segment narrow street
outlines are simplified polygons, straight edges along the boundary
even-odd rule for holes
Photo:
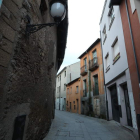
[[[100,119],[90,117],[82,115],[72,113],[61,111],[56,110],[55,112],[55,116],[56,115],[51,127],[50,131],[47,136],[44,140],[135,140],[133,136],[129,132],[125,130],[118,124],[114,121],[108,121]]]

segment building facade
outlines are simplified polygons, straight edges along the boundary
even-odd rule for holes
[[[93,115],[100,117],[106,117],[105,104],[104,84],[103,66],[102,59],[102,53],[100,39],[97,39],[79,58],[80,59],[81,73],[80,71],[81,77],[81,113],[84,114],[89,114],[89,112],[93,112],[94,113]]]
[[[56,92],[55,105],[56,109],[62,110],[66,110],[66,85],[80,76],[80,62],[79,62],[72,64],[66,67],[60,72],[59,73],[56,78]]]
[[[104,66],[105,83],[106,89],[106,97],[107,107],[108,111],[107,112],[109,121],[110,120],[114,120],[124,126],[133,130],[134,134],[137,135],[138,131],[137,123],[136,118],[136,109],[134,103],[134,97],[132,87],[133,82],[132,79],[129,65],[128,65],[127,52],[126,50],[127,44],[125,41],[124,30],[123,25],[120,8],[119,6],[111,6],[109,5],[113,2],[112,1],[106,0],[104,6],[103,11],[100,22],[101,37],[102,43],[103,58]],[[126,18],[125,21],[123,22],[126,22]]]
[[[136,139],[139,139],[140,137],[140,95],[139,97],[140,93],[140,52],[139,47],[140,49],[140,15],[140,1],[136,0],[125,0],[119,1],[116,3],[112,0],[109,6],[111,7],[118,6],[120,9],[122,23],[124,36],[125,44],[127,55],[128,63],[130,74],[131,81],[132,85],[132,91],[134,99],[135,107],[136,112],[137,126],[139,133],[139,138]]]
[[[81,114],[81,102],[80,87],[81,83],[80,81],[80,77],[76,79],[67,84],[66,99],[66,111],[72,112],[75,113]]]
[[[26,26],[30,18],[32,24],[38,24],[45,23],[54,22],[52,17],[50,16],[49,9],[51,0],[5,0],[1,1],[2,3],[0,10],[0,140],[13,140],[17,139],[30,140],[42,140],[47,133],[50,127],[52,120],[54,117],[55,84],[55,77],[64,57],[64,55],[67,39],[68,20],[68,16],[64,19],[58,27],[46,27],[31,35],[27,39],[26,32]]]

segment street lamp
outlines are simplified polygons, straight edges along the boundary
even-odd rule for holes
[[[66,4],[62,2],[59,0],[55,0],[51,2],[50,7],[51,7],[50,9],[50,13],[52,17],[53,17],[55,22],[53,23],[37,24],[30,24],[30,20],[28,16],[29,25],[28,23],[26,27],[26,32],[28,35],[32,33],[34,33],[43,28],[47,26],[52,27],[50,26],[59,25],[61,21],[65,18],[66,14]]]

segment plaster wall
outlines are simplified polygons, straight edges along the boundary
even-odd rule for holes
[[[66,106],[67,109],[66,110],[70,112],[77,113],[81,114],[81,101],[80,88],[80,79],[79,79],[73,83],[72,84],[67,86],[67,91],[66,98],[67,108]],[[78,92],[77,93],[76,86],[78,86],[79,88]],[[70,101],[71,103],[71,111],[70,108]],[[68,88],[69,90],[70,92],[68,94]],[[70,90],[72,87],[72,91],[70,91]],[[78,99],[78,103],[77,101]],[[74,107],[75,105],[75,109]]]
[[[67,83],[68,83],[74,80],[79,77],[80,77],[80,62],[77,62],[68,66],[67,67]],[[71,77],[70,79],[70,75],[71,73]]]
[[[56,104],[58,104],[58,100],[60,103],[60,109],[62,110],[66,110],[66,86],[64,89],[64,86],[70,82],[70,74],[71,76],[71,81],[75,80],[76,78],[80,77],[80,62],[79,62],[72,64],[68,66],[63,70],[58,74],[60,75],[57,75],[56,80],[56,100],[57,100]],[[60,86],[60,92],[58,91],[59,89]],[[65,77],[65,73],[66,71],[66,75]],[[60,77],[61,75],[61,79],[60,81]],[[58,82],[58,78],[59,76],[59,80]],[[58,99],[61,98],[60,100]],[[57,108],[59,108],[58,106]]]
[[[100,116],[101,114],[105,116],[106,116],[105,109],[105,104],[104,87],[104,77],[103,72],[102,55],[101,44],[100,42],[98,43],[81,58],[80,63],[81,67],[84,66],[84,59],[87,58],[87,69],[88,71],[86,75],[85,76],[81,76],[81,93],[82,101],[86,101],[88,104],[89,100],[89,92],[92,92],[90,93],[91,99],[91,103],[93,107],[94,113],[95,111],[96,110],[97,110],[96,106],[94,105],[96,101],[93,99],[99,99],[99,104],[100,112],[99,110],[100,114],[99,112]],[[89,61],[93,59],[93,53],[96,49],[98,62],[98,67],[94,70],[93,71],[89,71]],[[98,82],[99,94],[98,96],[94,96],[94,83],[95,85],[94,80],[94,76],[95,76],[98,75]],[[82,81],[86,80],[87,84],[86,86],[87,88],[87,97],[83,97],[83,92],[84,82]],[[82,106],[82,112],[86,113],[88,111],[85,111],[88,106],[87,107],[83,105]],[[89,91],[89,87],[91,87],[91,91]],[[89,79],[90,77],[90,81]]]
[[[131,114],[133,126],[134,129],[137,129],[136,116],[135,108],[134,104],[134,100],[132,90],[130,75],[129,70],[127,69],[124,74],[125,75],[123,75],[120,77],[119,77],[111,83],[106,86],[107,88],[107,97],[108,103],[109,115],[109,119],[111,120],[113,119],[112,110],[111,95],[109,88],[113,85],[116,84],[117,90],[118,100],[118,104],[121,105],[122,111],[122,117],[120,117],[120,124],[123,125],[127,126],[128,124],[127,120],[126,107],[124,93],[122,86],[125,83],[127,83],[128,91],[129,101],[130,99]]]
[[[39,31],[35,33],[30,35],[28,39],[26,35],[27,15],[31,18],[31,23],[39,24],[44,23],[53,22],[53,20],[49,13],[49,9],[46,10],[42,16],[40,9],[40,4],[41,0],[37,2],[37,0],[3,0],[0,10],[0,140],[11,140],[13,135],[14,129],[14,122],[16,117],[22,115],[26,115],[25,127],[23,140],[33,140],[37,139],[40,140],[44,138],[46,134],[50,127],[52,120],[54,117],[54,107],[55,85],[55,76],[57,71],[56,67],[57,63],[57,34],[56,27],[44,28]],[[49,2],[51,1],[46,0],[47,7],[49,7]]]
[[[108,14],[110,9],[109,8],[108,6],[110,1],[108,0],[107,1],[107,2],[103,15],[100,25],[101,35],[102,39],[103,37],[103,30],[105,25],[106,27],[107,38],[103,44],[103,38],[102,41],[103,46],[102,47],[104,64],[106,64],[105,58],[108,52],[109,56],[110,69],[107,73],[106,71],[106,67],[104,67],[105,80],[105,84],[107,84],[109,82],[124,71],[128,68],[128,65],[126,53],[125,44],[123,32],[121,17],[120,12],[119,6],[115,6],[113,7],[114,9],[115,18],[110,28],[108,27],[110,26]],[[113,63],[113,48],[111,47],[116,38],[117,36],[118,38],[118,42],[119,46],[120,56],[119,60],[114,64]],[[119,24],[119,29],[118,27]]]

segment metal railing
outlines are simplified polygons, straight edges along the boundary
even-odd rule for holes
[[[92,69],[98,66],[98,59],[99,58],[95,57],[93,59],[89,61],[89,69]]]
[[[85,65],[81,67],[81,74],[87,72],[87,65]]]

